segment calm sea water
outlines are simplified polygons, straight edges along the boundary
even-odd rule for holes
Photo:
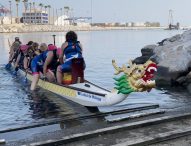
[[[36,123],[62,117],[62,118],[79,116],[87,113],[88,111],[81,106],[66,101],[53,94],[42,90],[41,92],[34,94],[28,93],[28,87],[23,85],[22,80],[22,76],[16,79],[12,77],[11,73],[6,71],[3,64],[7,63],[8,54],[9,48],[8,41],[13,42],[15,36],[20,37],[20,40],[25,44],[31,40],[40,43],[53,43],[53,39],[52,35],[56,34],[56,45],[59,46],[65,41],[65,32],[55,33],[34,33],[12,34],[0,34],[1,53],[0,62],[0,118],[0,130],[3,129],[22,126],[28,124]],[[79,40],[83,44],[84,55],[86,62],[85,78],[90,81],[95,83],[108,89],[112,89],[114,81],[112,80],[114,71],[110,60],[115,59],[118,64],[121,65],[128,62],[128,60],[133,59],[141,55],[140,49],[149,44],[156,44],[157,42],[182,32],[182,31],[153,30],[113,30],[111,31],[89,31],[77,32]],[[116,106],[118,107],[123,106],[127,106],[131,104],[137,104],[158,103],[162,106],[166,107],[169,103],[173,103],[178,100],[171,97],[175,97],[172,95],[164,94],[164,91],[154,89],[149,93],[133,93],[124,101]],[[109,110],[106,108],[99,108],[102,110]],[[116,107],[108,107],[111,109]]]

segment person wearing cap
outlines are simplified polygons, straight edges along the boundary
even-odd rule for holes
[[[29,46],[26,53],[25,54],[24,60],[23,65],[24,63],[24,68],[27,72],[28,71],[30,70],[30,66],[32,59],[36,56],[40,54],[40,53],[38,48],[39,44],[35,42],[31,45],[29,45]]]
[[[16,52],[21,44],[21,43],[18,37],[15,37],[15,41],[11,44],[13,45],[8,44],[10,45],[10,48],[9,55],[10,53],[9,57],[9,61],[11,57],[12,59],[13,56]],[[8,41],[10,44],[9,40]]]
[[[9,59],[9,60],[5,67],[6,69],[10,69],[11,67],[11,63],[15,63],[16,60],[18,55],[19,55],[20,42],[19,44],[19,42],[15,42],[10,46]]]
[[[23,44],[22,43],[19,38],[20,37],[15,37],[15,41],[13,42],[18,42],[19,44]]]
[[[16,70],[15,68],[15,72],[13,72],[13,75],[16,75],[16,73],[19,67],[20,68],[28,69],[29,63],[27,59],[26,61],[27,54],[28,56],[29,49],[31,49],[33,42],[34,41],[30,41],[25,45],[21,45],[19,52],[19,54],[16,61],[15,66]]]
[[[25,55],[23,55],[27,52],[28,46],[29,45],[20,45],[19,52],[19,53],[16,60],[14,67],[15,67],[15,72],[14,70],[13,75],[17,75],[17,72],[19,68],[23,68],[23,63]]]

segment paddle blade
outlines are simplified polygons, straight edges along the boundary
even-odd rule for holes
[[[28,81],[27,77],[25,77],[23,81],[25,83],[29,82]]]
[[[9,70],[11,67],[11,63],[9,63],[5,65],[5,69]]]
[[[13,71],[12,76],[14,78],[18,77],[17,76],[17,71]]]

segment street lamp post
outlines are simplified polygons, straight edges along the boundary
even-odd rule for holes
[[[55,34],[51,36],[53,36],[54,46],[55,44],[55,39],[56,35]]]

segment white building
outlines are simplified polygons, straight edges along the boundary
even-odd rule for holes
[[[70,25],[70,21],[68,20],[64,20],[68,18],[66,15],[61,15],[63,16],[59,16],[58,19],[57,17],[55,22],[54,20],[54,25],[61,26],[63,26]]]
[[[25,12],[22,13],[23,19],[23,23],[36,24],[48,24],[49,22],[48,17],[49,19],[48,13],[45,11],[43,11],[35,9],[30,9],[32,10],[27,10],[25,14]]]
[[[77,22],[76,25],[80,27],[91,27],[90,23],[84,22]]]
[[[133,26],[136,27],[145,27],[145,25],[146,27],[145,22],[134,22]]]

